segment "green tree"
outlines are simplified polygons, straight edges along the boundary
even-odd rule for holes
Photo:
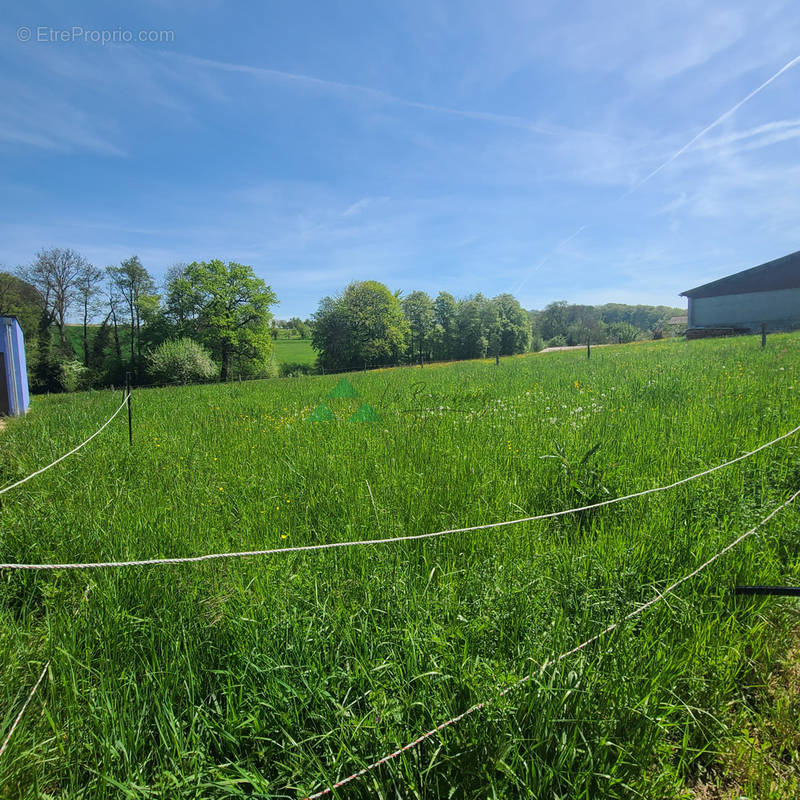
[[[85,261],[76,281],[76,294],[79,302],[82,318],[83,330],[82,334],[84,356],[83,367],[89,367],[90,357],[88,330],[89,321],[94,318],[99,309],[99,297],[102,289],[103,271]]]
[[[353,336],[345,308],[341,298],[327,296],[320,301],[318,309],[312,317],[311,335],[313,348],[318,351],[320,366],[331,370],[346,369],[350,363],[356,361],[352,353],[354,349]]]
[[[112,284],[121,297],[128,312],[130,323],[130,358],[129,363],[138,376],[141,372],[142,360],[142,347],[141,336],[142,314],[141,300],[144,296],[153,294],[155,290],[155,285],[149,273],[139,260],[138,256],[134,255],[122,261],[119,267],[108,267],[107,272]]]
[[[430,297],[424,291],[414,291],[402,301],[402,309],[409,324],[411,336],[411,357],[418,356],[421,362],[424,356],[430,354],[430,341],[434,323],[434,305]]]
[[[312,345],[319,351],[322,366],[334,370],[356,369],[366,364],[377,364],[397,361],[406,351],[410,331],[408,322],[404,316],[399,298],[381,283],[374,281],[356,281],[347,286],[341,296],[335,298],[327,297],[323,299],[313,319]]]
[[[88,266],[86,260],[78,253],[69,248],[51,248],[40,250],[34,263],[29,267],[20,270],[20,277],[36,287],[42,296],[46,312],[57,325],[62,349],[67,349],[65,333],[66,318],[73,307],[77,296],[77,287],[79,279]]]
[[[566,310],[567,318],[566,336],[568,345],[581,345],[589,341],[598,344],[607,342],[607,328],[601,317],[599,310],[595,306],[581,305],[569,305]]]
[[[145,351],[154,349],[166,341],[175,337],[176,333],[175,327],[167,316],[161,302],[161,296],[157,294],[147,294],[139,297],[139,308],[142,326],[141,337],[142,346]]]
[[[641,334],[641,330],[630,323],[626,322],[616,322],[608,325],[608,336],[612,342],[623,343],[627,343],[635,341]]]
[[[16,316],[27,342],[35,340],[42,315],[45,313],[43,297],[34,285],[8,272],[0,272],[0,316]]]
[[[178,262],[167,269],[165,287],[166,292],[165,313],[175,327],[178,336],[183,336],[194,332],[196,319],[199,312],[202,299],[201,293],[198,288],[192,284],[186,274],[187,264]]]
[[[500,320],[500,355],[512,355],[527,352],[531,343],[531,322],[527,312],[523,309],[518,301],[510,294],[502,294],[494,298]]]
[[[92,371],[94,383],[101,383],[106,379],[110,366],[107,362],[108,355],[107,352],[111,342],[111,331],[108,323],[110,316],[109,312],[109,316],[101,323],[92,339],[88,366]]]
[[[290,326],[296,333],[299,338],[304,339],[309,338],[310,330],[306,323],[297,317],[293,317],[289,321]]]
[[[565,301],[556,301],[547,305],[543,311],[539,313],[539,323],[540,333],[543,339],[549,340],[557,336],[566,336],[568,324],[568,303]]]
[[[446,292],[440,292],[433,302],[434,312],[434,318],[432,335],[434,358],[441,360],[451,359],[457,357],[458,341],[457,325],[458,305],[454,297]]]
[[[477,296],[463,300],[458,303],[456,323],[458,342],[455,354],[456,358],[465,359],[484,358],[488,353],[489,342],[484,330],[485,317],[484,308],[485,298],[479,293]]]
[[[482,335],[487,342],[486,355],[497,356],[501,355],[502,337],[502,325],[499,304],[495,301],[487,298],[479,294],[476,298],[479,304]]]
[[[264,281],[256,276],[250,266],[215,259],[207,262],[193,262],[174,275],[168,285],[167,308],[169,313],[180,311],[180,319],[176,320],[189,335],[205,344],[220,364],[220,381],[228,380],[231,365],[235,363],[241,375],[265,374],[269,369],[273,343],[270,334],[271,307],[278,302],[276,295]]]
[[[36,287],[21,278],[7,272],[0,272],[0,316],[13,316],[17,317],[25,339],[29,384],[37,390],[39,382],[37,376],[39,369],[39,360],[44,348],[46,358],[49,354],[50,327],[50,318],[44,306],[44,299]]]

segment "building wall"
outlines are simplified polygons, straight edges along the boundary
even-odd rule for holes
[[[27,411],[29,404],[29,399],[24,341],[23,333],[16,319],[8,317],[0,317],[0,350],[4,355],[4,364],[8,397],[3,406],[8,408],[10,415],[21,415]]]
[[[766,324],[768,329],[791,327],[800,327],[800,288],[689,299],[689,327],[734,327],[760,330],[762,322]]]

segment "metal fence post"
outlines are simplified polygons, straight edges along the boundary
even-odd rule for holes
[[[130,372],[126,372],[125,384],[126,384],[127,405],[129,434],[129,446],[132,446],[132,418],[131,395]]]

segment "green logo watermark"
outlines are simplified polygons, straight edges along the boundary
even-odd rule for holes
[[[327,402],[321,401],[308,417],[307,421],[316,423],[343,419],[349,422],[381,422],[381,417],[369,403],[365,402],[358,404],[359,394],[349,380],[343,377],[327,395]]]

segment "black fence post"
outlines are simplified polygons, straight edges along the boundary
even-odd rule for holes
[[[128,415],[129,439],[129,446],[132,446],[132,418],[131,395],[130,372],[126,372],[126,377],[125,381],[126,385],[127,407]]]
[[[591,355],[591,339],[590,335],[587,335],[587,359],[590,359]]]
[[[765,348],[766,344],[766,330],[765,323],[761,323],[761,345],[762,349]]]
[[[796,597],[800,596],[800,587],[759,585],[753,585],[751,586],[736,586],[734,590],[736,595],[751,595],[784,596],[791,596]]]

